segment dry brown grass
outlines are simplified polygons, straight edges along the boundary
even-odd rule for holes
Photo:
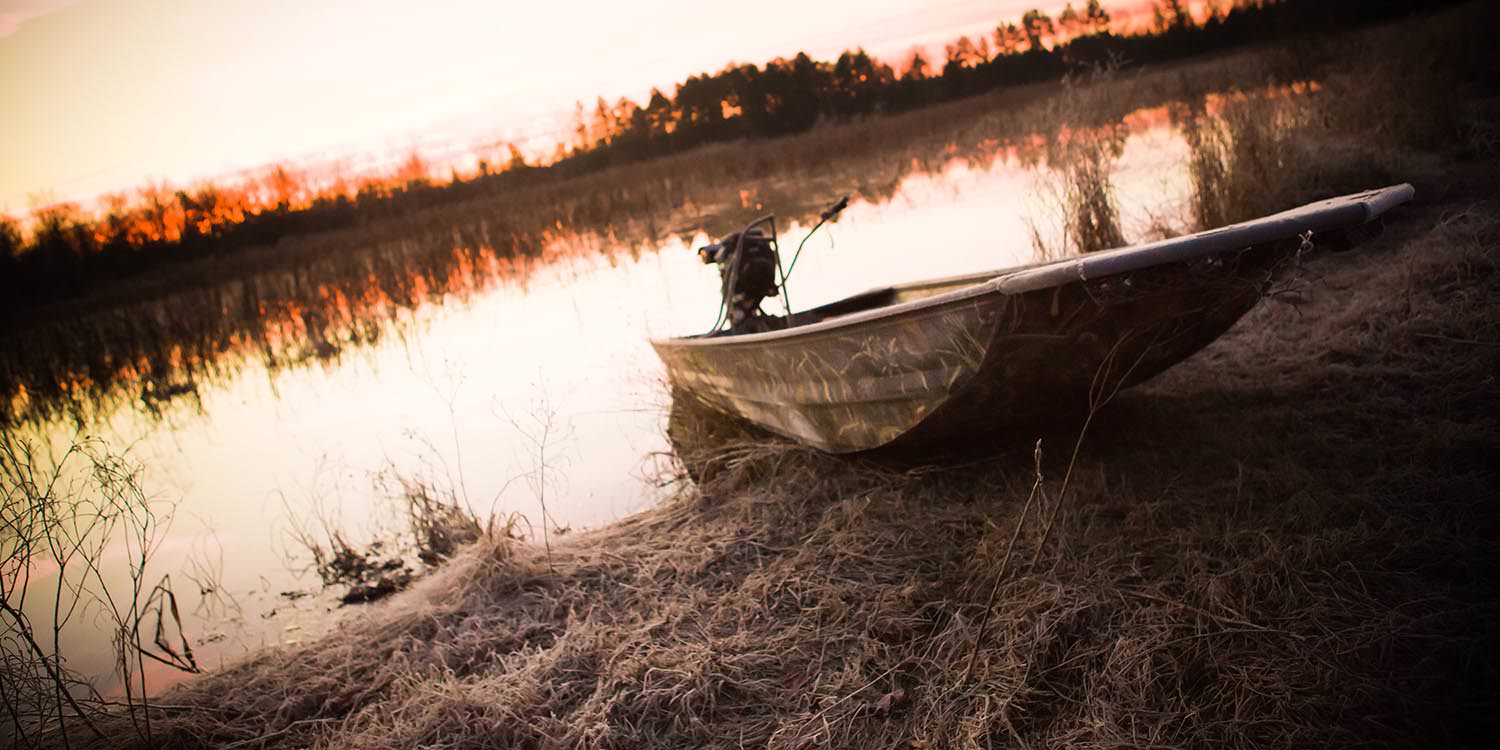
[[[1130,129],[1119,117],[1121,90],[1119,71],[1103,67],[1084,76],[1063,79],[1056,94],[1040,106],[1033,108],[1031,130],[1047,134],[1045,151],[1048,173],[1037,175],[1034,196],[1042,204],[1034,207],[1051,216],[1056,242],[1049,242],[1039,222],[1046,224],[1047,219],[1031,217],[1032,242],[1038,258],[1057,258],[1121,247],[1127,244],[1120,226],[1120,209],[1112,182],[1116,164],[1122,154]]]
[[[1496,372],[1500,365],[1500,220],[1493,194],[1469,194],[1409,208],[1386,236],[1357,254],[1323,257],[1306,266],[1301,304],[1266,303],[1201,355],[1102,411],[1070,467],[1076,425],[1044,433],[1040,512],[1016,528],[1035,479],[1029,432],[978,465],[912,470],[830,457],[783,443],[739,443],[708,453],[713,469],[662,507],[553,546],[550,567],[539,549],[495,535],[465,550],[449,567],[314,644],[269,652],[171,691],[154,725],[158,747],[917,747],[1469,745],[1494,737],[1496,578]],[[997,570],[1012,557],[980,636]],[[1045,546],[1040,517],[1057,516]]]
[[[1183,90],[1189,94],[1170,108],[1189,148],[1188,174],[1192,182],[1191,229],[1206,229],[1255,218],[1306,202],[1408,179],[1411,173],[1432,173],[1435,154],[1466,163],[1478,156],[1494,157],[1491,117],[1496,94],[1492,81],[1499,70],[1482,51],[1485,35],[1475,30],[1493,28],[1497,11],[1476,4],[1432,17],[1352,35],[1295,41],[1295,49],[1266,55],[1264,80],[1292,87],[1298,94],[1286,97],[1284,89],[1257,90],[1250,75],[1223,89],[1203,88],[1198,81],[1184,78]],[[1304,57],[1318,63],[1283,64],[1285,56]]]

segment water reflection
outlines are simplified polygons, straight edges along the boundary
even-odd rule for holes
[[[810,241],[790,285],[796,307],[805,308],[876,286],[1019,265],[1064,233],[1038,192],[1066,134],[1005,137],[977,127],[934,142],[903,146],[834,170],[752,180],[726,174],[684,182],[654,163],[600,196],[560,200],[561,209],[506,216],[506,206],[469,207],[415,222],[400,237],[346,236],[309,239],[329,246],[314,262],[288,266],[277,259],[300,249],[270,248],[204,271],[203,282],[67,318],[39,318],[6,335],[0,353],[0,386],[7,429],[52,446],[65,446],[80,428],[131,449],[153,494],[181,499],[174,528],[156,555],[160,570],[212,570],[213,590],[179,591],[200,662],[210,668],[255,646],[309,637],[330,623],[328,598],[283,595],[317,588],[296,572],[297,551],[286,544],[289,524],[317,518],[358,535],[397,521],[388,502],[372,489],[372,476],[388,468],[451,489],[480,515],[518,513],[554,529],[590,527],[644,507],[656,499],[652,456],[667,452],[667,390],[647,339],[705,331],[719,310],[719,279],[690,249],[766,210],[777,210],[794,242],[829,199],[855,185],[856,199],[836,226]],[[1140,110],[1097,126],[1111,138],[1111,177],[1127,242],[1182,229],[1188,198],[1185,146],[1165,108]],[[534,416],[556,418],[546,520],[533,485],[517,480],[536,467]],[[85,671],[108,672],[107,648],[85,634],[77,665]]]
[[[202,410],[201,388],[237,378],[252,361],[271,373],[313,365],[336,368],[347,352],[411,333],[411,311],[435,304],[460,303],[503,287],[525,289],[536,268],[602,256],[613,264],[656,251],[670,238],[686,244],[703,231],[725,233],[767,209],[804,226],[835,195],[852,191],[858,201],[879,206],[899,196],[910,202],[914,182],[951,183],[956,166],[980,174],[1017,172],[1004,164],[1034,168],[1059,159],[1058,144],[1066,138],[1028,135],[998,137],[970,127],[943,140],[917,144],[823,171],[792,171],[779,175],[742,175],[733,170],[685,181],[646,164],[634,184],[557,197],[548,211],[531,204],[514,213],[505,205],[459,207],[368,230],[298,241],[327,248],[273,247],[206,264],[192,284],[175,277],[171,289],[131,288],[127,300],[102,300],[82,315],[42,312],[12,323],[0,346],[0,426],[65,419],[82,428],[123,407],[160,417],[167,402],[182,401]],[[1159,127],[1134,114],[1098,128],[1129,127],[1139,134]],[[717,148],[702,157],[712,163]]]

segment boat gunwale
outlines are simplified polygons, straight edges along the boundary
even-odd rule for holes
[[[1372,222],[1393,207],[1409,201],[1416,191],[1408,182],[1397,185],[1331,198],[1244,222],[1177,237],[1087,255],[970,274],[963,274],[891,286],[874,288],[833,301],[831,305],[863,295],[957,282],[969,278],[978,279],[974,284],[935,295],[854,312],[780,330],[722,336],[690,336],[648,340],[655,349],[718,347],[764,344],[793,340],[887,318],[893,319],[934,308],[963,303],[996,294],[1007,296],[1078,282],[1091,281],[1168,264],[1192,261],[1225,252],[1291,239],[1305,232],[1331,231]]]

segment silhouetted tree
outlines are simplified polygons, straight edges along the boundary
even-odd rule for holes
[[[594,142],[590,129],[589,123],[585,116],[582,101],[577,101],[575,105],[572,121],[573,136],[572,145],[575,151],[580,152],[589,150]]]
[[[0,261],[12,261],[21,256],[21,225],[14,218],[7,216],[0,216]]]
[[[285,165],[277,164],[265,178],[265,188],[269,193],[272,204],[277,211],[287,211],[297,202],[302,178]]]
[[[8,216],[0,215],[0,297],[9,300],[15,300],[20,294],[23,281],[20,277],[20,255],[23,248],[23,240],[18,221]]]
[[[507,170],[511,171],[524,170],[530,168],[524,156],[517,146],[513,143],[506,144],[509,159],[507,166]]]
[[[607,145],[609,141],[617,132],[619,127],[613,116],[612,110],[603,97],[599,96],[596,101],[593,117],[593,125],[591,145]]]
[[[923,55],[920,49],[914,50],[906,66],[905,72],[903,76],[903,80],[925,80],[928,76],[928,62]]]
[[[1176,30],[1186,29],[1194,25],[1191,14],[1180,0],[1154,0],[1152,7],[1153,19],[1153,28],[1159,33],[1164,33]]]
[[[996,43],[996,47],[998,55],[1011,55],[1020,51],[1022,45],[1026,40],[1026,36],[1021,28],[1012,23],[1002,23],[997,26],[994,36]]]
[[[896,78],[890,67],[876,62],[861,48],[855,51],[842,53],[833,67],[831,82],[833,88],[828,103],[838,115],[846,117],[870,114],[880,107],[882,93],[890,88]]]
[[[168,187],[164,184],[149,184],[139,190],[140,219],[144,222],[148,242],[160,242],[175,239],[175,226],[171,219],[175,205]]]
[[[1030,50],[1040,51],[1044,40],[1056,32],[1051,18],[1045,13],[1035,8],[1026,12],[1021,18],[1021,27]]]
[[[1099,0],[1089,0],[1084,15],[1086,21],[1092,28],[1095,33],[1102,33],[1107,31],[1111,20],[1109,13],[1104,10]]]
[[[396,183],[404,190],[410,191],[428,187],[431,182],[429,166],[418,151],[413,149],[396,171]],[[278,202],[278,206],[283,205]]]
[[[1070,1],[1057,18],[1057,27],[1062,36],[1066,38],[1071,38],[1078,35],[1085,25],[1085,20],[1075,10]]]
[[[956,42],[945,47],[946,59],[961,68],[972,68],[988,61],[985,57],[981,55],[977,47],[969,37],[965,36],[959,38]]]
[[[658,89],[652,88],[645,111],[648,128],[651,134],[657,137],[664,137],[671,134],[675,131],[677,123],[677,116],[675,104]]]
[[[975,44],[975,50],[980,59],[981,64],[990,62],[992,59],[992,54],[988,37],[984,35],[978,35]]]
[[[6,269],[17,260],[23,247],[19,223],[14,219],[8,216],[0,215],[0,264],[5,264]]]

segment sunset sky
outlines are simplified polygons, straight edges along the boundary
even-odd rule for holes
[[[743,5],[678,0],[494,2],[455,0],[419,4],[373,0],[0,0],[0,98],[6,110],[0,155],[0,213],[22,214],[38,203],[77,200],[163,178],[178,184],[284,160],[303,162],[472,144],[484,138],[526,139],[552,131],[576,101],[629,96],[639,101],[653,84],[665,88],[691,74],[719,69],[731,61],[759,63],[804,49],[822,60],[856,45],[893,60],[915,44],[939,45],[962,34],[981,32],[1036,5],[1055,14],[1063,3],[1034,0],[938,0],[924,6],[907,0],[867,0],[858,4],[772,0]]]

